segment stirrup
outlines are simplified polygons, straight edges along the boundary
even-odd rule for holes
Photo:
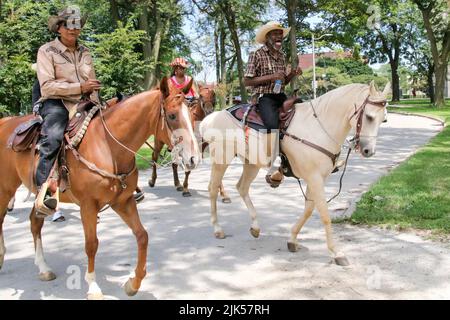
[[[44,218],[55,213],[58,203],[58,189],[55,195],[47,195],[48,189],[48,182],[45,182],[42,186],[39,192],[36,197],[35,203],[34,203],[36,211],[36,215],[40,218]]]
[[[283,182],[284,178],[284,176],[280,170],[277,170],[271,174],[267,174],[265,177],[267,183],[273,188],[277,188]],[[281,177],[281,179],[273,179],[273,175],[274,177],[276,175],[280,175]]]

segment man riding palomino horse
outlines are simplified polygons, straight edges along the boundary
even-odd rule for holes
[[[280,169],[281,160],[278,153],[279,137],[278,131],[279,127],[279,110],[283,105],[287,98],[284,92],[284,86],[290,82],[294,76],[303,74],[300,66],[292,70],[287,74],[285,59],[285,55],[282,51],[282,41],[288,34],[291,28],[283,28],[279,22],[269,22],[257,29],[256,36],[256,42],[263,45],[262,47],[250,54],[244,80],[245,85],[251,88],[253,103],[258,103],[260,115],[267,130],[268,146],[272,146],[271,151],[272,156],[271,166],[265,180],[273,187],[278,187],[282,181],[283,175]]]

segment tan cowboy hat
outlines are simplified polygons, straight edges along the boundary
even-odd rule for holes
[[[283,30],[283,38],[287,36],[290,31],[291,28],[283,28],[281,24],[280,23],[275,21],[271,21],[262,26],[257,30],[255,39],[257,43],[264,44],[266,43],[266,36],[270,31],[277,30]]]
[[[85,16],[81,17],[79,13],[72,8],[68,7],[59,12],[57,16],[50,16],[48,20],[48,29],[56,34],[61,23],[65,22],[69,22],[71,21],[75,24],[79,23],[80,26],[83,27],[87,19],[87,16]]]

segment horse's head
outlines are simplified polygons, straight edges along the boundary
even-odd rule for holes
[[[213,112],[215,107],[216,101],[216,97],[214,89],[208,86],[199,86],[199,90],[201,106],[205,114],[205,116],[208,115]]]
[[[190,89],[192,85],[192,81],[185,87],[181,90],[169,90],[167,78],[165,76],[160,83],[160,89],[163,99],[163,107],[164,117],[171,135],[170,140],[171,141],[172,155],[174,159],[180,157],[182,164],[188,170],[194,169],[198,164],[200,160],[200,155],[197,141],[195,137],[190,119],[189,111],[186,105],[185,95]]]
[[[385,87],[383,92],[379,92],[376,88],[373,80],[369,87],[369,91],[364,100],[359,107],[355,105],[355,111],[351,117],[350,123],[356,134],[353,140],[357,150],[358,148],[362,156],[366,157],[370,157],[374,155],[376,150],[376,140],[378,133],[379,127],[384,119],[384,113],[387,103],[387,95],[390,90],[390,82]]]

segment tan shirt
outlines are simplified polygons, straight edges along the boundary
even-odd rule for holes
[[[96,79],[93,63],[91,55],[86,47],[79,45],[75,51],[70,51],[57,37],[55,40],[47,43],[39,48],[37,59],[37,74],[41,89],[42,101],[49,99],[62,99],[71,117],[75,111],[75,105],[82,99],[81,84],[90,79]],[[89,97],[93,100],[98,101],[98,94],[95,92]]]

